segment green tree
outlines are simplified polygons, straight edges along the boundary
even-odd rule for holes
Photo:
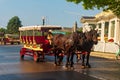
[[[0,32],[2,33],[6,33],[6,29],[4,28],[0,28]]]
[[[120,15],[120,0],[67,0],[65,1],[72,2],[73,2],[77,4],[82,3],[82,4],[83,5],[84,9],[88,9],[86,10],[91,9],[97,8],[98,9],[102,8],[104,10],[109,10],[113,11],[114,14],[118,16]]]
[[[78,32],[82,32],[82,28],[81,26],[78,30]]]
[[[14,34],[18,34],[19,33],[18,29],[20,29],[18,28],[22,26],[21,22],[18,16],[15,16],[11,18],[8,23],[7,28],[8,33]]]

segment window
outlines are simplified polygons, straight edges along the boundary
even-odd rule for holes
[[[114,37],[114,33],[115,25],[115,21],[112,21],[111,24],[111,37]]]

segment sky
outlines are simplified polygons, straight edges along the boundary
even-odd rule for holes
[[[94,16],[100,12],[102,11],[100,10],[95,9],[93,10],[84,10],[84,9],[81,4],[76,4],[69,2],[68,2],[65,0],[0,0],[0,27],[6,27],[7,25],[7,24],[12,17],[17,16],[18,16],[21,21],[23,26],[29,26],[38,25],[42,25],[42,19],[44,16],[45,20],[45,24],[50,25],[59,25],[65,27],[72,27],[74,24],[76,20],[79,27],[83,25],[80,22],[80,18],[83,16]]]

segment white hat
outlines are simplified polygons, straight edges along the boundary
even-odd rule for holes
[[[52,30],[47,31],[50,32],[52,32]]]

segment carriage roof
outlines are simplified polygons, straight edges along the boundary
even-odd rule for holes
[[[19,31],[34,30],[61,30],[63,28],[61,26],[51,25],[40,25],[38,26],[27,26],[19,27]]]

